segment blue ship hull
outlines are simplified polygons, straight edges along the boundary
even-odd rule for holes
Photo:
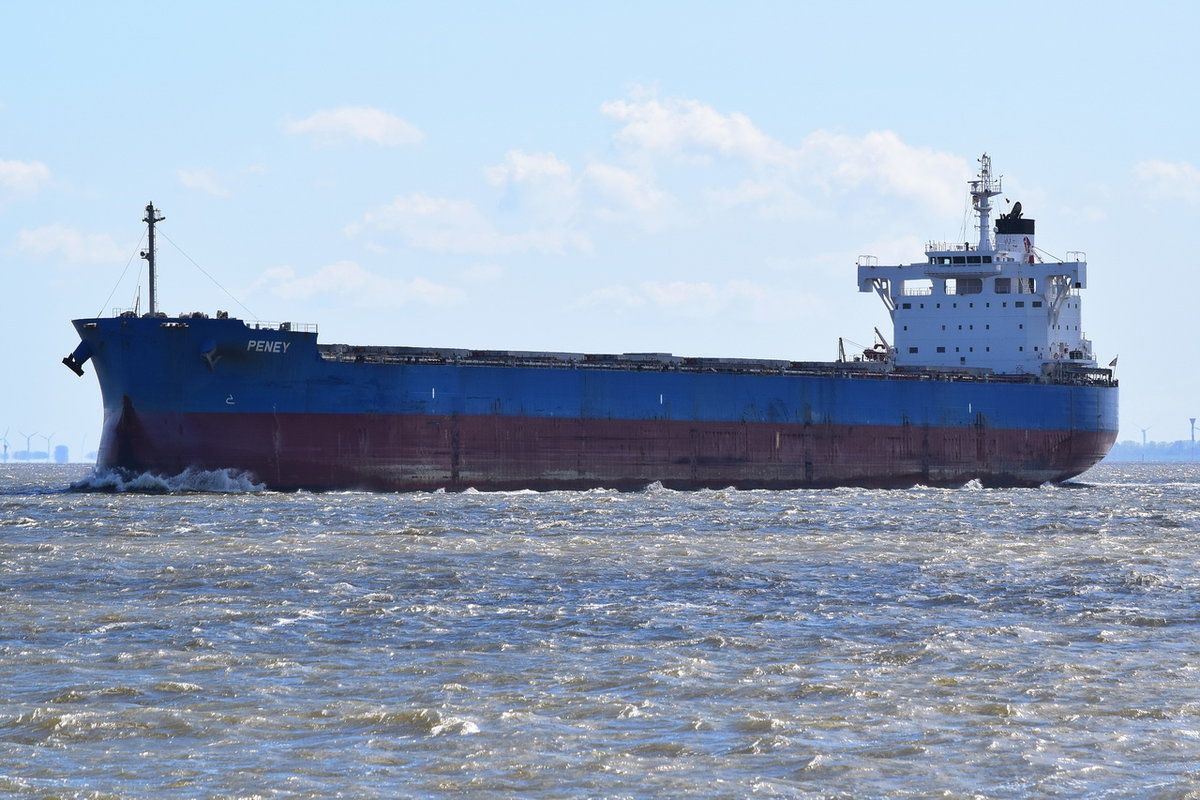
[[[104,423],[98,467],[176,474],[188,468],[245,470],[273,489],[639,488],[656,481],[673,488],[959,485],[974,479],[988,485],[1035,485],[1072,478],[1102,459],[1117,436],[1117,387],[1105,370],[1080,370],[1048,378],[945,371],[883,370],[869,364],[687,359],[656,355],[606,356],[318,345],[316,333],[283,326],[250,327],[238,319],[127,317],[75,320],[82,342],[69,360],[77,367],[92,360],[104,395]]]

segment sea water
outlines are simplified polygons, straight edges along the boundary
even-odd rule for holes
[[[708,491],[449,493],[273,493],[232,472],[126,482],[79,467],[0,465],[0,794],[18,797],[543,797],[547,798],[1194,797],[1200,782],[1200,469],[1195,465],[1102,464],[1070,485],[1035,489]]]

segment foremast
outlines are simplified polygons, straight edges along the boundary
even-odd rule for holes
[[[146,216],[141,220],[148,225],[148,249],[140,253],[141,257],[148,262],[149,315],[153,316],[157,314],[156,268],[155,263],[156,250],[155,235],[155,224],[165,220],[160,211],[153,206],[152,202],[145,207]]]
[[[145,208],[145,215],[142,221],[148,225],[148,248],[140,252],[140,256],[147,261],[148,268],[149,306],[147,316],[152,317],[158,316],[156,276],[156,255],[155,224],[166,219],[151,201]],[[79,376],[84,376],[83,366],[92,356],[91,344],[85,339],[72,353],[62,359],[62,363]]]

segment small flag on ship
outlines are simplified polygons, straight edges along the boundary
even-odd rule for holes
[[[1117,365],[1118,360],[1119,356],[1118,357],[1114,357],[1114,359],[1109,363],[1109,367],[1114,367],[1114,369]]]

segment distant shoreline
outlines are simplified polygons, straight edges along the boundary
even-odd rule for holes
[[[1115,443],[1109,454],[1105,457],[1104,462],[1157,462],[1172,463],[1200,461],[1200,443],[1194,443],[1189,440],[1184,440],[1169,442],[1148,442],[1144,444],[1130,440]]]

